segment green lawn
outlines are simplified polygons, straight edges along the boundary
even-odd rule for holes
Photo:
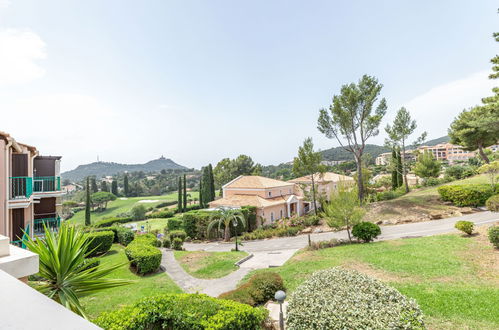
[[[497,265],[498,251],[493,249],[482,232],[479,236],[470,238],[459,235],[448,235],[342,246],[310,252],[300,251],[282,267],[256,271],[274,271],[279,273],[284,279],[288,292],[292,291],[311,274],[318,270],[338,266],[355,269],[389,283],[408,296],[416,299],[427,317],[427,322],[430,328],[470,328],[499,329],[499,273]],[[245,278],[251,277],[252,273]]]
[[[112,248],[105,256],[101,257],[101,265],[110,264],[127,263],[113,272],[110,277],[122,279],[135,280],[135,283],[126,286],[105,290],[95,294],[85,297],[81,301],[89,316],[92,319],[96,318],[101,312],[114,310],[124,305],[132,304],[142,298],[163,293],[179,293],[183,291],[171,280],[167,274],[161,272],[145,276],[139,276],[131,272],[128,265],[128,260],[125,255],[124,249],[121,245],[115,244]]]
[[[156,229],[160,231],[161,232],[163,232],[163,229],[166,227],[168,219],[166,218],[153,218],[136,222],[134,222],[128,223],[131,224],[135,223],[137,224],[137,228],[140,229],[143,225],[145,230],[149,232]]]
[[[157,202],[149,203],[141,203],[147,208],[152,206],[153,207],[162,202],[169,201],[176,201],[178,196],[177,192],[176,192],[165,195],[157,196],[132,197],[126,198],[118,198],[114,201],[108,203],[108,206],[106,210],[102,212],[91,212],[91,219],[92,223],[96,222],[105,218],[112,217],[129,211],[142,200],[157,200]],[[84,219],[85,213],[83,210],[76,213],[68,222],[74,224],[84,224]],[[189,192],[192,198],[198,198],[198,192]]]
[[[243,251],[221,252],[187,251],[175,251],[174,256],[184,269],[188,273],[197,278],[202,278],[206,279],[215,278],[219,278],[227,275],[238,268],[233,264],[249,254]]]

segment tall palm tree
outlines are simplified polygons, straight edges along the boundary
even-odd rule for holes
[[[207,228],[208,235],[212,230],[212,229],[217,227],[219,231],[224,225],[224,241],[230,241],[230,224],[233,222],[238,224],[240,223],[245,229],[247,226],[247,220],[243,214],[240,210],[231,209],[219,208],[217,212],[213,214],[210,218],[210,222]]]
[[[92,251],[88,249],[90,241],[86,239],[84,233],[75,227],[63,224],[57,233],[52,232],[49,228],[45,227],[45,238],[34,239],[29,237],[25,244],[29,250],[39,255],[39,280],[33,283],[37,290],[76,313],[87,318],[84,310],[79,301],[83,296],[109,288],[130,284],[132,281],[108,278],[104,277],[123,265],[121,264],[105,267],[101,266],[85,267],[85,259]]]

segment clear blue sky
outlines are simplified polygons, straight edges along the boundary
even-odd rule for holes
[[[95,161],[98,154],[101,160],[132,163],[145,161],[164,155],[186,166],[197,167],[243,153],[263,164],[274,164],[291,160],[304,138],[312,135],[317,148],[325,149],[338,145],[336,141],[326,139],[315,128],[319,108],[329,105],[332,95],[338,92],[342,84],[358,80],[365,73],[374,75],[385,85],[381,95],[387,98],[389,110],[384,127],[400,106],[405,105],[431,139],[444,135],[450,122],[462,109],[478,103],[497,82],[486,80],[490,67],[489,59],[497,53],[497,46],[490,34],[499,29],[496,1],[267,1],[117,1],[76,1],[0,0],[0,108],[3,120],[0,129],[9,132],[20,141],[37,145],[43,154],[63,154],[63,169],[70,169],[80,164]],[[384,133],[369,142],[382,144]]]

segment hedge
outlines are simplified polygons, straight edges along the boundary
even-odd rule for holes
[[[116,223],[125,223],[133,221],[134,220],[130,217],[114,217],[105,219],[99,221],[94,224],[95,227],[109,227]]]
[[[499,194],[497,195],[491,196],[491,197],[487,199],[486,204],[487,209],[490,211],[495,212],[499,212]]]
[[[394,288],[388,286],[380,281],[355,271],[336,267],[331,269],[315,272],[291,294],[287,311],[287,329],[291,330],[296,329],[425,329],[423,314],[415,300],[406,297]]]
[[[210,233],[210,236],[207,236],[207,227],[214,212],[212,211],[206,211],[200,210],[198,211],[191,211],[183,214],[182,216],[183,226],[184,230],[188,236],[192,239],[204,239],[217,237],[215,232]]]
[[[168,231],[179,230],[183,229],[183,226],[182,219],[176,218],[169,218],[166,227]]]
[[[131,264],[131,266],[135,268],[138,274],[147,274],[156,271],[159,267],[161,262],[162,254],[160,250],[155,247],[160,246],[161,242],[152,234],[137,235],[134,240],[126,247],[125,252],[126,255]]]
[[[234,329],[247,330],[260,329],[269,312],[262,308],[254,308],[250,306],[232,301],[217,299],[201,294],[166,294],[158,296],[145,298],[134,304],[112,312],[105,312],[95,320],[96,324],[105,329],[115,330],[155,329],[197,330],[206,329]]]
[[[114,232],[109,230],[110,231],[100,231],[92,232],[85,234],[86,238],[90,242],[87,249],[88,255],[90,257],[105,253],[110,250],[114,240],[115,235]]]
[[[134,240],[135,236],[133,231],[129,228],[119,226],[115,226],[114,229],[116,230],[117,242],[124,246],[128,245]]]
[[[175,212],[172,210],[162,210],[164,211],[159,211],[153,212],[147,215],[146,218],[171,218],[174,216]]]
[[[497,226],[491,226],[488,230],[488,237],[490,242],[497,248],[499,248],[499,226],[495,225]]]
[[[175,238],[179,238],[183,242],[186,240],[187,236],[186,232],[182,230],[173,230],[175,231],[171,231],[168,236],[169,236],[169,238],[172,242]]]
[[[469,184],[467,185],[445,185],[438,188],[438,193],[440,194],[442,201],[449,201],[456,205],[461,207],[468,206],[476,207],[485,205],[487,199],[494,195],[494,190],[492,186],[488,184]],[[499,185],[497,185],[495,190],[498,191],[499,189]]]

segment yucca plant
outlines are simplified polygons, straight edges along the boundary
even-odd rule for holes
[[[64,224],[59,229],[58,233],[53,232],[44,225],[45,238],[38,238],[34,239],[29,237],[25,244],[30,251],[39,254],[39,272],[37,276],[37,281],[32,282],[33,287],[50,298],[83,317],[88,318],[79,300],[83,296],[106,289],[130,284],[132,281],[108,278],[104,277],[123,265],[86,267],[84,267],[85,258],[93,251],[87,251],[90,243],[80,229]]]
[[[230,227],[231,221],[238,224],[240,223],[245,229],[247,226],[247,221],[243,214],[240,210],[228,209],[221,208],[210,217],[210,222],[207,228],[208,235],[214,228],[218,228],[220,231],[223,225],[224,229],[224,241],[230,241]]]

